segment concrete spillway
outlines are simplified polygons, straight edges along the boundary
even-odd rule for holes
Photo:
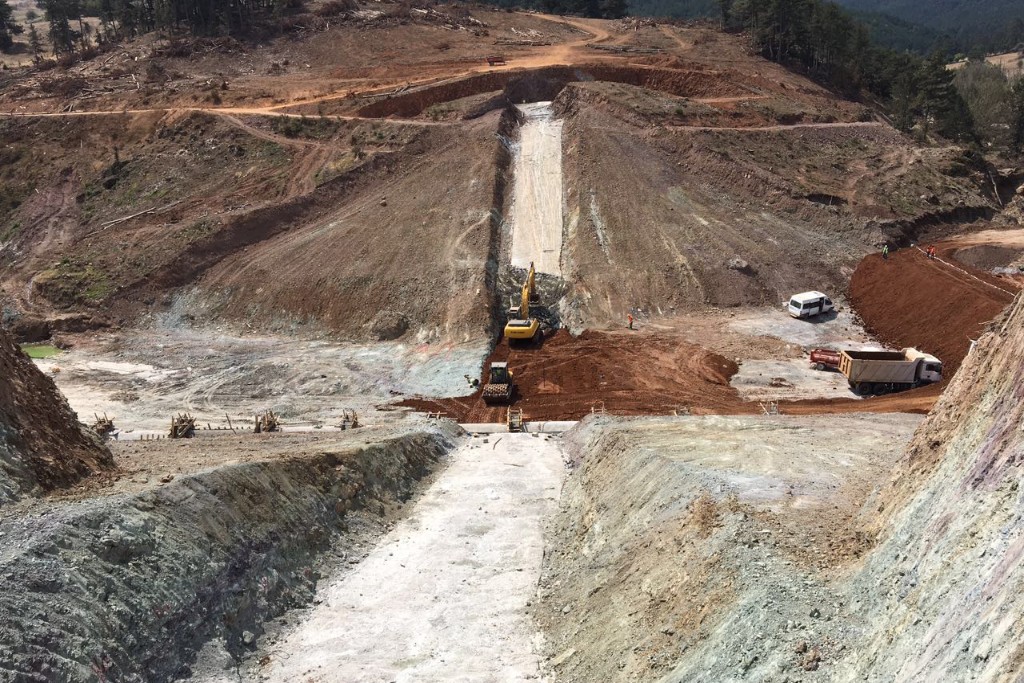
[[[275,647],[265,678],[271,681],[345,682],[350,681],[501,681],[542,680],[540,660],[533,646],[536,629],[524,608],[535,595],[543,558],[543,528],[556,508],[564,472],[560,444],[532,434],[494,434],[489,444],[478,438],[453,452],[447,468],[417,503],[411,513],[356,568],[319,592],[320,604]]]
[[[515,175],[511,216],[512,232],[511,265],[527,269],[532,261],[539,273],[561,276],[560,261],[562,242],[563,211],[562,148],[562,121],[556,120],[550,101],[518,105],[526,118],[521,128],[519,153],[515,157],[514,169]]]

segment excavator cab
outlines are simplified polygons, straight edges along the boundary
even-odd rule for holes
[[[524,342],[538,342],[541,334],[539,320],[530,316],[530,304],[536,301],[537,297],[535,290],[535,272],[532,262],[529,273],[521,289],[520,306],[509,309],[509,320],[504,329],[505,337],[511,342],[515,341]]]

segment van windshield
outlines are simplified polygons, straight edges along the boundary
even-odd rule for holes
[[[803,304],[799,301],[795,299],[792,299],[789,304],[791,307],[799,309],[803,307]]]

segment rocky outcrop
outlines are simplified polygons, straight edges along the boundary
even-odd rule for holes
[[[41,373],[5,332],[0,329],[0,506],[28,494],[70,485],[95,472],[115,467],[110,452],[98,439],[78,422],[77,417],[51,380]]]

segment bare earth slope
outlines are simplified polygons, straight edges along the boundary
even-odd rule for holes
[[[113,459],[107,448],[81,425],[51,380],[41,373],[4,331],[0,330],[0,506],[26,494],[70,485],[88,475],[113,468]]]
[[[557,680],[773,681],[785,676],[806,681],[1018,681],[1024,674],[1024,650],[1019,639],[1024,587],[1024,496],[1019,489],[1019,464],[1023,458],[1024,382],[1020,359],[1024,338],[1024,300],[1018,300],[979,342],[935,408],[910,437],[915,421],[906,417],[835,418],[802,423],[805,418],[694,418],[588,419],[567,437],[575,465],[549,543],[549,569],[536,615],[549,634],[550,667]],[[905,454],[894,463],[891,455],[907,442]]]
[[[771,110],[743,113],[744,127],[720,128],[672,124],[678,120],[698,122],[714,113],[691,112],[697,101],[605,83],[567,87],[557,102],[564,112],[568,211],[563,266],[572,289],[564,309],[573,328],[621,324],[628,312],[640,310],[655,316],[713,306],[774,305],[795,291],[820,288],[840,294],[861,257],[886,240],[900,241],[917,237],[904,220],[936,210],[921,198],[941,186],[940,214],[961,202],[982,213],[986,203],[968,181],[943,174],[959,153],[953,148],[918,149],[911,141],[883,124],[850,122],[772,126]],[[786,105],[814,114],[814,104],[790,102]],[[928,164],[913,164],[913,159],[928,159]]]
[[[233,42],[170,45],[153,35],[130,41],[114,53],[61,70],[22,69],[0,76],[0,129],[6,144],[0,156],[0,286],[6,309],[25,318],[19,329],[65,329],[143,323],[178,306],[180,323],[330,335],[347,339],[492,340],[491,310],[498,299],[496,269],[532,258],[509,253],[510,188],[515,178],[507,156],[519,133],[499,111],[513,104],[554,100],[557,125],[562,127],[562,251],[537,254],[565,279],[567,297],[556,307],[571,330],[620,324],[629,310],[656,315],[738,305],[775,303],[794,289],[827,288],[840,293],[859,258],[885,240],[911,240],[924,224],[990,216],[989,181],[958,147],[919,146],[855,103],[749,53],[742,39],[699,28],[646,26],[470,8],[450,15],[375,3],[301,38],[283,36],[258,47]],[[483,57],[501,51],[508,63],[491,69]]]
[[[866,633],[865,641],[843,661],[836,680],[955,680],[1018,681],[1024,674],[1024,649],[1019,636],[1024,613],[1024,570],[1021,563],[1024,545],[1024,496],[1018,484],[1024,441],[1020,427],[1024,416],[1024,374],[1021,370],[1021,350],[1024,346],[1024,301],[1020,300],[994,325],[966,359],[962,370],[922,426],[898,466],[898,475],[882,495],[878,505],[884,512],[876,527],[884,539],[852,585]]]
[[[461,341],[486,339],[490,332],[490,300],[486,278],[488,258],[494,258],[494,224],[492,220],[500,143],[494,138],[498,123],[497,112],[456,129],[436,128],[424,130],[415,144],[397,154],[381,156],[377,169],[346,193],[296,217],[282,216],[291,226],[243,251],[229,254],[199,281],[199,300],[211,303],[218,317],[244,320],[252,326],[284,328],[293,323],[311,323],[345,336],[382,339],[395,339],[411,328],[423,338]]]

